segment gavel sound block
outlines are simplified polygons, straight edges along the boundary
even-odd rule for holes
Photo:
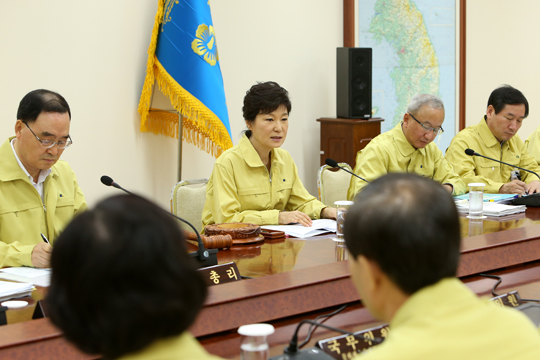
[[[209,236],[201,235],[201,239],[206,249],[219,249],[230,248],[233,244],[233,240],[231,235],[215,235]],[[184,235],[187,241],[191,241],[197,243],[198,239],[197,240],[197,235],[193,232],[184,231]]]
[[[224,223],[220,224],[207,225],[205,228],[205,235],[201,235],[201,238],[205,247],[209,249],[217,248],[218,249],[229,248],[233,245],[248,244],[254,243],[262,241],[266,238],[271,239],[284,239],[285,235],[284,232],[267,230],[263,233],[260,226],[254,224],[244,223]],[[187,240],[193,243],[197,241],[196,233],[184,231],[184,234]]]
[[[248,223],[223,223],[219,224],[206,225],[204,233],[209,236],[218,235],[229,235],[232,237],[233,245],[249,244],[259,242],[264,240],[264,236],[261,235],[261,227],[257,225]]]

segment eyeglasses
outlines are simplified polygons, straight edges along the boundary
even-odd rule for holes
[[[44,140],[40,139],[32,130],[25,121],[24,123],[27,127],[41,144],[44,148],[51,148],[55,145],[58,145],[58,148],[63,150],[70,146],[73,142],[70,136],[68,134],[68,140],[66,141],[62,141]]]
[[[423,123],[422,123],[411,114],[409,113],[410,116],[427,132],[432,132],[436,134],[434,135],[439,135],[443,133],[444,131],[445,130],[441,127],[435,128],[430,126]]]

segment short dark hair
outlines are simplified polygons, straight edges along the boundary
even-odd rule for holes
[[[39,89],[30,92],[24,96],[20,102],[17,114],[17,119],[27,123],[33,123],[42,112],[50,112],[63,114],[67,112],[71,121],[71,115],[70,108],[66,100],[59,93],[44,89]]]
[[[349,211],[344,226],[344,235],[347,247],[354,258],[362,255],[378,264],[383,272],[405,293],[409,295],[444,278],[456,276],[460,253],[460,223],[454,200],[445,188],[435,181],[412,174],[392,173],[379,178],[371,183],[360,192],[355,199],[354,204]]]
[[[156,340],[182,333],[192,324],[204,301],[206,294],[206,284],[197,270],[197,266],[187,253],[180,227],[165,211],[149,201],[134,195],[118,195],[102,201],[92,210],[87,211],[76,217],[65,229],[54,244],[51,261],[52,273],[51,284],[46,298],[52,322],[64,332],[67,339],[87,353],[113,358],[141,350]]]
[[[289,98],[288,91],[275,82],[270,81],[268,82],[259,82],[251,87],[244,98],[244,105],[242,109],[244,119],[250,122],[253,122],[258,114],[268,114],[276,110],[281,106],[285,106],[288,112],[290,114],[292,106]],[[249,139],[251,135],[251,131],[247,129],[246,135]]]
[[[506,105],[514,105],[525,104],[525,114],[524,118],[528,117],[529,111],[529,106],[528,102],[526,98],[522,92],[509,85],[503,85],[492,92],[489,97],[488,102],[488,108],[491,104],[494,109],[496,114],[503,110]]]

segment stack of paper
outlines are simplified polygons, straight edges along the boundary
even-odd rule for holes
[[[262,226],[263,229],[282,231],[286,233],[287,235],[302,238],[306,238],[316,236],[325,233],[332,232],[336,232],[336,221],[328,219],[320,219],[318,220],[313,220],[311,227],[305,227],[302,225],[282,225]]]
[[[28,283],[22,283],[12,282],[0,281],[0,302],[11,299],[23,297],[31,295],[33,289],[33,285]]]
[[[512,200],[518,197],[520,195],[512,194],[492,194],[484,193],[483,196],[483,201],[486,202],[492,202],[506,204],[510,204]],[[457,195],[459,196],[454,196],[454,200],[458,203],[462,202],[459,200],[467,200],[468,202],[469,196],[468,192],[467,194]]]
[[[30,283],[37,286],[47,287],[50,285],[51,269],[49,268],[45,269],[41,269],[29,267],[12,267],[8,268],[0,269],[0,279],[12,280],[22,282]]]
[[[518,213],[525,212],[527,206],[523,205],[507,205],[498,203],[490,202],[484,202],[483,207],[483,214],[486,216],[491,216],[498,217]],[[469,204],[467,200],[463,200],[456,203],[457,208],[460,213],[469,213]]]

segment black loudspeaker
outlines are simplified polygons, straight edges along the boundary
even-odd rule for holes
[[[366,119],[371,118],[372,104],[372,48],[337,48],[337,117],[342,118],[362,118]]]

